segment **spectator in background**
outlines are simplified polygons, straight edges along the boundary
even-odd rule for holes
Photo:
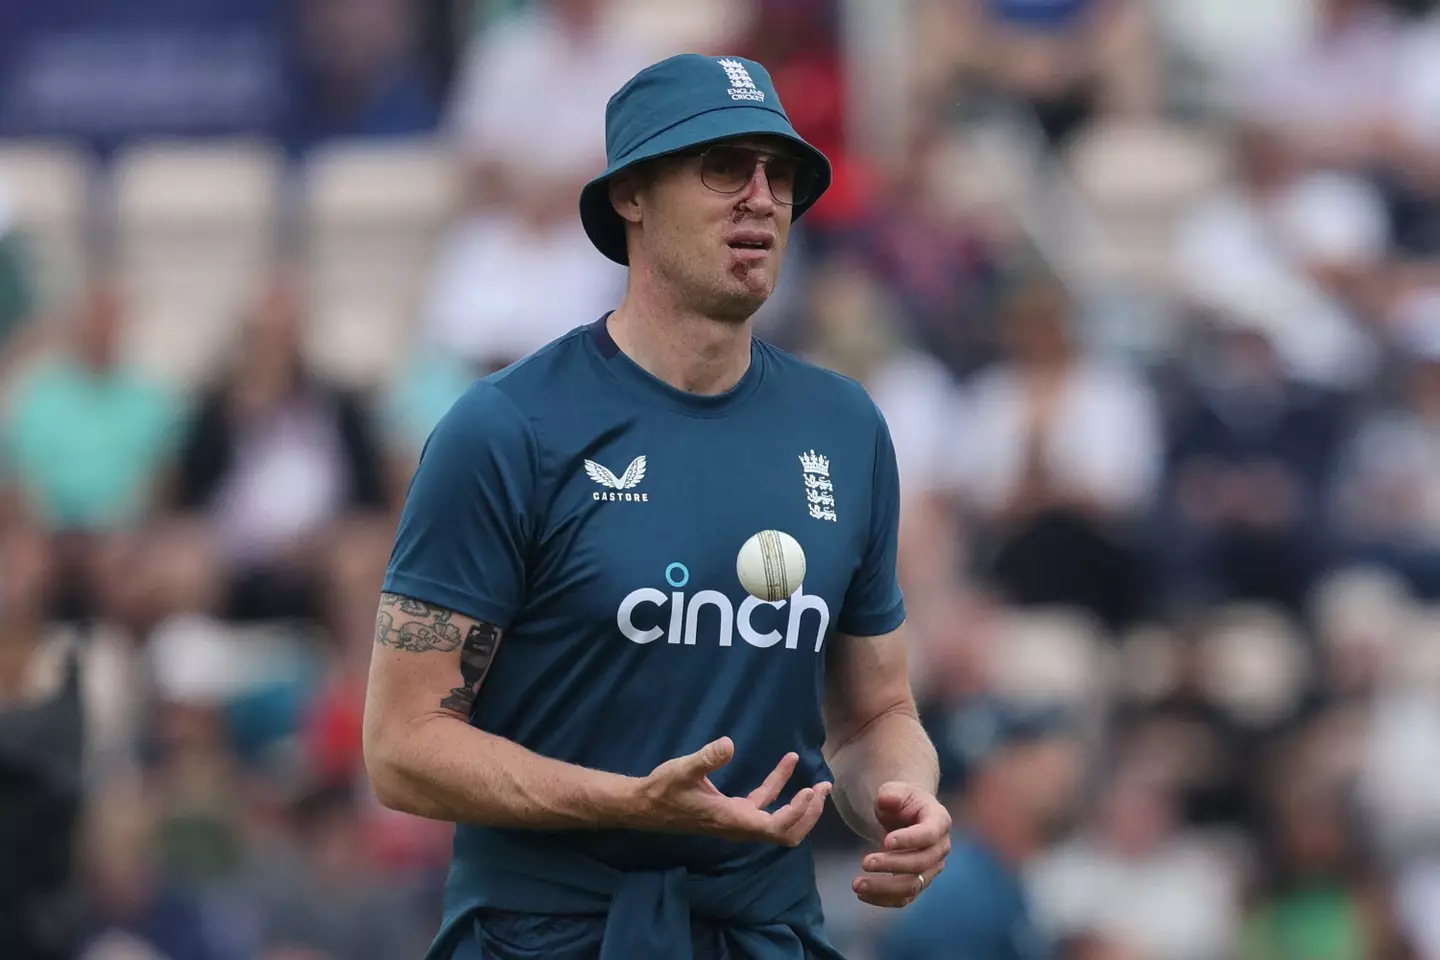
[[[1136,0],[965,0],[927,3],[920,8],[922,83],[928,87],[940,80],[935,98],[948,89],[956,72],[977,88],[969,99],[972,105],[996,101],[1000,107],[1019,107],[1036,124],[1048,145],[1061,149],[1086,122],[1100,115],[1149,116],[1164,106],[1164,84],[1146,5]]]
[[[418,59],[419,24],[417,5],[411,0],[304,0],[298,5],[299,31],[298,79],[288,137],[292,149],[305,150],[328,141],[353,138],[378,139],[430,134],[440,118],[437,80]]]
[[[13,960],[69,960],[74,952],[73,844],[83,785],[86,728],[110,718],[103,708],[108,691],[92,682],[88,651],[63,650],[53,685],[34,668],[49,640],[45,622],[48,595],[53,589],[53,566],[45,538],[36,531],[0,526],[0,665],[0,853],[0,955]]]
[[[1263,740],[1252,731],[1245,731],[1211,696],[1204,663],[1203,624],[1191,625],[1184,635],[1163,630],[1160,636],[1130,641],[1126,664],[1120,668],[1129,681],[1147,683],[1147,658],[1161,659],[1162,680],[1153,689],[1129,691],[1130,696],[1113,705],[1109,738],[1118,752],[1171,758],[1170,770],[1180,815],[1185,824],[1201,828],[1233,827],[1244,821],[1251,811],[1251,773],[1262,761]],[[1138,650],[1147,644],[1151,647],[1150,658]]]
[[[1009,258],[1011,237],[1002,225],[956,211],[953,203],[947,202],[946,185],[954,176],[954,159],[947,151],[946,131],[941,121],[933,118],[916,137],[899,168],[883,184],[868,216],[844,242],[863,257],[890,289],[904,311],[896,320],[909,329],[916,343],[934,355],[957,376],[967,376],[996,357],[998,337],[989,300],[994,291],[999,264]]]
[[[1383,197],[1367,182],[1344,174],[1308,174],[1299,155],[1276,128],[1250,122],[1241,125],[1235,140],[1235,168],[1231,180],[1192,210],[1179,227],[1176,260],[1179,283],[1187,299],[1205,309],[1240,318],[1268,330],[1289,373],[1308,382],[1337,389],[1361,386],[1374,369],[1374,346],[1364,324],[1373,319],[1373,288],[1390,239]]]
[[[955,464],[960,460],[956,448],[964,443],[954,418],[959,400],[958,385],[934,357],[911,347],[902,340],[896,307],[877,278],[862,264],[842,257],[823,264],[809,279],[808,359],[861,382],[885,415],[894,439],[904,495],[917,498],[948,494],[953,489]]]
[[[604,115],[607,99],[651,59],[648,50],[606,30],[604,0],[551,0],[496,23],[483,33],[469,54],[449,111],[448,130],[470,171],[472,205],[441,246],[424,311],[426,339],[488,371],[519,358],[580,324],[591,322],[618,299],[625,283],[624,269],[596,254],[578,221],[580,187],[605,167]]]
[[[159,864],[155,812],[140,786],[129,782],[114,785],[90,804],[82,845],[87,892],[79,960],[110,960],[117,957],[150,960],[232,960],[207,929],[203,910],[197,898],[170,881]]]
[[[1035,922],[1023,878],[1024,869],[1068,826],[1083,767],[1079,742],[1056,719],[995,703],[979,703],[957,714],[939,748],[964,768],[964,784],[950,802],[956,829],[946,869],[918,901],[887,928],[875,953],[877,960],[927,960],[938,957],[963,957],[967,960],[1030,960],[1051,956],[1046,935]]]
[[[1239,955],[1244,960],[1286,960],[1297,955],[1320,960],[1408,960],[1413,954],[1396,928],[1385,881],[1370,864],[1342,785],[1317,760],[1337,747],[1317,737],[1297,742],[1272,772],[1270,801],[1263,836],[1275,842],[1263,861],[1268,867],[1260,897],[1246,922]]]
[[[216,600],[225,616],[242,620],[320,616],[328,539],[346,525],[388,513],[392,503],[370,416],[359,395],[324,380],[308,368],[301,349],[302,308],[292,287],[282,279],[273,284],[246,323],[228,370],[202,392],[194,421],[181,446],[171,505],[183,521],[167,548],[181,551],[195,563],[210,566],[220,586]]]
[[[1215,348],[1200,366],[1196,386],[1180,404],[1172,429],[1164,504],[1166,556],[1171,566],[1172,584],[1183,584],[1186,596],[1171,597],[1174,602],[1244,600],[1271,601],[1299,613],[1314,579],[1324,567],[1323,498],[1343,422],[1335,399],[1286,377],[1274,345],[1261,329],[1237,326],[1217,331]]]
[[[894,442],[903,498],[898,564],[906,585],[912,626],[925,622],[932,601],[939,605],[954,588],[955,577],[962,568],[960,526],[956,503],[965,444],[960,389],[945,366],[932,356],[905,343],[895,303],[874,273],[855,260],[839,258],[824,263],[809,277],[807,359],[860,381],[885,416]]]
[[[1362,169],[1382,159],[1389,121],[1397,95],[1402,49],[1402,26],[1381,0],[1318,0],[1312,31],[1296,43],[1271,52],[1235,78],[1233,103],[1247,118],[1274,127],[1308,164],[1345,169]]]
[[[1179,810],[1173,785],[1153,761],[1141,756],[1123,758],[1119,769],[1105,787],[1094,826],[1042,859],[1034,871],[1035,897],[1041,921],[1061,937],[1096,934],[1146,956],[1168,960],[1221,960],[1230,956],[1229,948],[1239,924],[1239,878],[1214,845],[1179,829]]]
[[[1431,10],[1424,18],[1405,27],[1392,125],[1385,133],[1386,167],[1396,241],[1403,253],[1424,257],[1440,256],[1440,10]]]
[[[1433,320],[1410,331],[1400,339],[1406,363],[1400,377],[1403,385],[1396,406],[1372,413],[1358,425],[1338,461],[1333,526],[1342,555],[1351,561],[1379,563],[1403,575],[1419,595],[1430,600],[1440,598],[1440,323]]]
[[[978,376],[972,390],[970,441],[966,449],[967,496],[993,552],[987,576],[1005,600],[1021,606],[1058,605],[1086,609],[1111,627],[1127,623],[1141,612],[1142,547],[1136,538],[1137,520],[1149,507],[1160,468],[1161,442],[1154,400],[1144,385],[1123,369],[1086,355],[1071,325],[1072,304],[1065,290],[1054,280],[1022,281],[1008,297],[1004,311],[1008,359]]]
[[[97,624],[73,627],[51,621],[66,570],[54,538],[27,524],[0,525],[0,650],[0,708],[41,701],[54,695],[62,687],[70,659],[78,657],[85,740],[84,771],[87,781],[132,769],[138,753],[136,739],[143,725],[143,693],[132,640],[125,632]]]
[[[92,289],[73,328],[66,351],[23,374],[15,389],[8,417],[0,426],[0,459],[34,517],[50,530],[101,532],[136,526],[148,518],[156,499],[162,467],[170,453],[181,411],[178,399],[159,384],[127,366],[119,353],[124,321],[123,295],[113,281],[103,280]]]
[[[171,456],[184,413],[180,397],[121,359],[125,302],[116,281],[105,277],[92,288],[59,354],[40,360],[18,376],[0,425],[0,486],[10,484],[22,510],[56,537],[63,589],[55,595],[56,613],[66,618],[84,618],[102,610],[118,590],[113,561],[133,533],[149,520],[160,499],[164,469]]]
[[[293,807],[294,844],[279,862],[269,864],[257,876],[262,960],[293,956],[315,956],[345,960],[393,960],[424,955],[432,930],[421,922],[413,901],[394,879],[386,882],[377,875],[367,839],[360,825],[356,800],[347,789],[336,787],[316,791],[301,798]]]

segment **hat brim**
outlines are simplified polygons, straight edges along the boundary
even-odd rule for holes
[[[615,175],[639,163],[699,146],[745,136],[762,135],[778,136],[797,146],[814,167],[817,178],[813,195],[802,204],[795,205],[792,219],[797,220],[827,191],[832,179],[831,165],[824,154],[801,138],[783,115],[765,108],[738,106],[708,112],[690,118],[656,135],[613,162],[606,171],[585,186],[580,196],[580,215],[586,234],[600,252],[617,263],[629,265],[624,221],[614,209],[609,199],[608,184]]]

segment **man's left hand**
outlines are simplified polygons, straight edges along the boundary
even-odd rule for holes
[[[931,794],[907,783],[891,782],[880,786],[875,807],[876,821],[886,831],[881,850],[866,855],[863,864],[866,874],[854,880],[853,888],[860,900],[877,906],[895,908],[908,906],[942,871],[951,846],[950,834],[952,823],[949,811]]]

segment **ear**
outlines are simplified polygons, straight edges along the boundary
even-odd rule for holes
[[[642,221],[642,205],[640,199],[640,180],[630,171],[626,171],[611,179],[608,185],[608,193],[611,204],[618,215],[627,222],[637,224]]]

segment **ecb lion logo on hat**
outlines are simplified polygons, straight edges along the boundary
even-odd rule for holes
[[[726,72],[731,83],[728,93],[733,100],[765,101],[765,93],[757,88],[749,72],[743,63],[735,59],[725,58],[718,61]]]

